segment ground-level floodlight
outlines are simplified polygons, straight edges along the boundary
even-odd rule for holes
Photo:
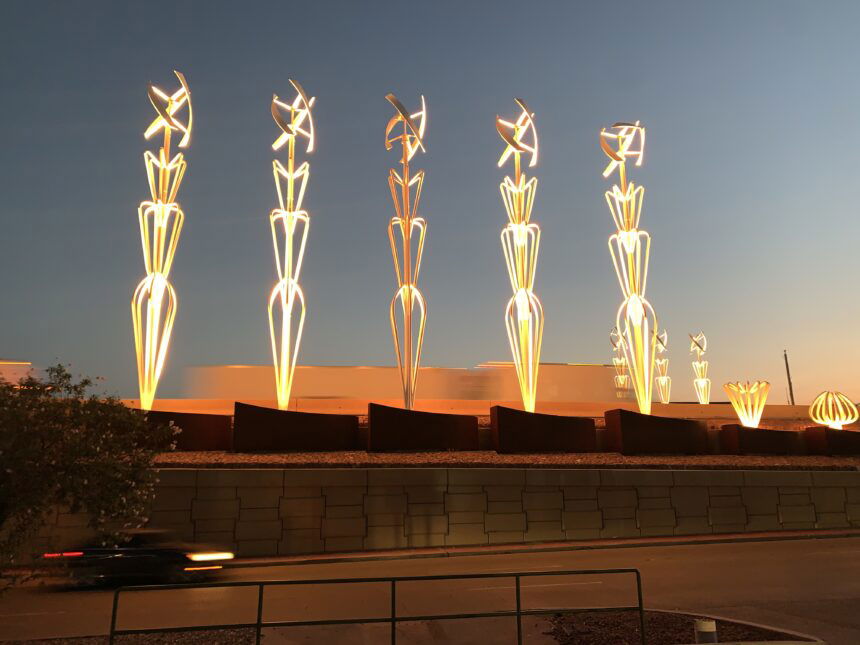
[[[189,145],[192,126],[192,111],[190,90],[182,73],[174,72],[181,86],[173,93],[168,94],[153,85],[149,86],[148,97],[157,115],[143,134],[147,140],[161,131],[164,137],[157,156],[150,151],[143,153],[145,162],[151,199],[140,203],[139,210],[139,223],[146,275],[136,288],[131,303],[141,407],[144,411],[151,409],[165,361],[178,303],[175,291],[168,278],[184,220],[184,214],[176,200],[186,167],[184,156],[180,151],[171,157],[171,139],[173,131],[181,136],[177,147],[184,148]],[[180,112],[187,107],[186,121],[180,121]]]
[[[630,386],[629,377],[627,373],[627,365],[623,347],[623,341],[618,332],[617,328],[613,328],[610,333],[609,337],[613,353],[612,363],[615,370],[614,383],[616,390],[616,397],[623,398]]]
[[[666,404],[670,403],[671,383],[671,377],[668,376],[668,366],[669,360],[663,355],[667,352],[668,338],[668,332],[664,329],[661,333],[657,334],[656,341],[656,352],[659,358],[655,358],[655,367],[657,375],[655,378],[655,383],[661,403]]]
[[[522,99],[514,99],[521,111],[513,122],[496,117],[496,129],[506,145],[498,163],[499,168],[511,157],[514,161],[514,177],[506,176],[499,186],[509,222],[501,232],[501,241],[513,294],[507,305],[505,315],[506,328],[525,410],[533,413],[535,409],[538,373],[544,321],[542,305],[533,290],[541,231],[537,224],[530,221],[537,185],[537,178],[527,179],[522,170],[523,155],[527,156],[529,168],[535,166],[538,158],[538,142],[533,114]]]
[[[834,391],[825,391],[817,396],[809,408],[809,415],[814,422],[840,431],[844,426],[857,421],[860,415],[856,406],[849,398],[840,392]]]
[[[692,363],[692,365],[695,377],[693,382],[696,395],[700,404],[708,404],[710,397],[711,382],[708,376],[708,360],[701,360],[707,349],[707,340],[703,332],[700,331],[696,336],[689,334],[691,341],[691,345],[690,352],[696,354],[696,358]]]
[[[602,129],[599,137],[601,148],[611,160],[602,173],[605,179],[618,169],[620,185],[615,185],[604,194],[612,216],[618,230],[609,238],[608,245],[624,299],[617,313],[616,320],[632,387],[641,413],[650,415],[657,326],[657,317],[652,307],[645,297],[651,237],[646,231],[638,229],[645,188],[627,181],[626,159],[633,158],[637,167],[643,162],[645,128],[637,123],[616,123],[608,129]]]
[[[398,287],[390,306],[390,321],[403,391],[405,409],[413,409],[416,387],[427,314],[426,302],[417,285],[426,231],[426,221],[417,215],[424,177],[424,170],[410,174],[410,162],[418,149],[425,150],[423,140],[427,119],[426,101],[421,95],[421,109],[411,114],[392,93],[385,97],[395,109],[396,113],[388,122],[385,132],[385,146],[389,151],[398,141],[401,147],[401,172],[390,168],[388,181],[396,214],[389,222],[388,232]],[[413,259],[413,235],[417,235],[415,254]],[[398,311],[401,319],[398,325]]]
[[[314,147],[314,125],[311,111],[316,97],[309,98],[299,83],[289,78],[296,95],[290,104],[283,102],[274,94],[271,105],[271,114],[281,132],[272,145],[274,152],[287,145],[287,168],[277,159],[273,160],[273,173],[278,197],[279,207],[271,211],[269,218],[278,276],[278,280],[270,294],[268,302],[268,314],[278,407],[282,410],[288,409],[293,380],[305,317],[305,296],[298,283],[309,226],[309,214],[301,208],[309,175],[309,165],[306,160],[297,168],[295,164],[296,141],[300,137],[307,141],[305,152],[310,154]]]
[[[748,381],[746,382],[734,382],[726,383],[723,387],[742,425],[751,428],[757,428],[759,424],[770,388],[770,383],[766,381]]]

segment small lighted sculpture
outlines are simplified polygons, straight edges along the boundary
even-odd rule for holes
[[[827,426],[832,429],[841,430],[843,426],[856,422],[860,416],[857,407],[849,398],[840,392],[834,391],[824,391],[816,397],[809,409],[810,418],[816,423]]]
[[[531,412],[535,409],[538,373],[544,321],[542,306],[533,291],[541,231],[537,224],[530,221],[537,185],[537,178],[527,179],[522,167],[524,154],[530,167],[535,167],[538,157],[538,142],[533,114],[522,99],[514,99],[521,111],[513,123],[496,116],[496,129],[506,145],[498,163],[499,168],[511,157],[514,161],[514,178],[506,176],[499,186],[509,222],[501,232],[501,241],[513,294],[507,305],[505,316],[506,327],[525,411]]]
[[[610,161],[602,173],[605,179],[618,169],[620,185],[615,185],[604,195],[618,231],[609,238],[608,244],[624,299],[618,311],[616,319],[631,384],[641,413],[650,414],[657,325],[656,313],[645,297],[650,246],[650,236],[646,231],[638,229],[645,189],[627,181],[627,158],[633,158],[636,166],[641,166],[643,160],[645,129],[638,122],[632,123],[618,123],[600,132],[600,146]]]
[[[390,168],[388,181],[396,214],[389,222],[388,233],[398,285],[398,289],[390,304],[390,319],[406,409],[413,409],[427,313],[425,300],[417,285],[426,231],[426,221],[417,215],[424,175],[423,169],[411,174],[410,161],[419,149],[425,150],[423,140],[427,119],[426,103],[422,95],[420,110],[411,114],[392,93],[385,97],[392,105],[396,112],[387,125],[385,132],[385,146],[388,151],[399,141],[401,149],[401,172]]]
[[[615,370],[614,383],[616,390],[616,396],[622,399],[629,388],[629,378],[627,374],[627,366],[622,345],[623,341],[618,332],[617,328],[613,328],[610,333],[610,342],[614,354],[612,360]]]
[[[691,343],[690,352],[696,354],[696,360],[692,361],[693,370],[695,375],[694,382],[694,388],[698,400],[700,404],[708,404],[710,396],[711,382],[708,376],[708,361],[701,359],[707,349],[707,340],[703,332],[700,331],[696,336],[690,335]]]
[[[309,98],[299,83],[288,79],[297,94],[291,103],[282,102],[275,94],[271,104],[271,114],[281,132],[272,145],[274,152],[287,145],[287,168],[277,159],[273,160],[273,172],[279,205],[269,216],[278,277],[278,281],[270,293],[268,310],[271,344],[275,370],[276,392],[279,410],[288,409],[293,380],[305,317],[305,298],[298,281],[309,227],[309,214],[301,208],[309,175],[309,165],[307,161],[296,167],[295,158],[297,139],[306,139],[305,153],[312,153],[314,146],[314,128],[311,110],[316,97]]]
[[[131,303],[141,407],[144,411],[151,409],[165,361],[178,304],[175,291],[168,278],[184,220],[184,214],[176,200],[186,167],[184,156],[180,151],[171,157],[171,140],[174,131],[181,137],[176,147],[183,148],[189,145],[192,126],[192,111],[190,91],[184,76],[178,72],[174,72],[181,86],[170,95],[153,85],[149,86],[148,97],[157,115],[143,134],[146,140],[161,132],[162,143],[157,156],[150,151],[143,153],[145,162],[151,199],[140,203],[139,210],[139,223],[146,275],[136,288]],[[180,117],[183,108],[187,108],[185,122]]]
[[[751,428],[757,428],[759,424],[770,388],[770,383],[765,381],[732,382],[726,383],[723,387],[742,425]]]
[[[670,403],[671,383],[671,377],[668,376],[668,358],[663,355],[667,352],[668,332],[664,329],[656,338],[656,352],[659,357],[655,359],[655,367],[657,374],[655,378],[655,382],[657,390],[661,403],[666,404]]]

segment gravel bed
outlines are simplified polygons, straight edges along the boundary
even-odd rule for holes
[[[560,645],[640,645],[638,612],[621,612],[584,613],[553,616],[550,620],[551,629],[546,634],[550,636]],[[645,611],[646,641],[648,645],[681,645],[695,642],[693,623],[697,616],[675,613]],[[716,620],[719,642],[794,641],[803,640],[794,635],[734,622]]]
[[[203,451],[162,453],[154,462],[159,468],[331,468],[442,467],[497,468],[501,467],[524,468],[604,468],[715,469],[832,470],[855,470],[860,468],[860,457],[719,455],[675,456],[625,456],[618,453],[587,453],[504,455],[491,451],[462,451],[407,453],[371,453],[364,451],[321,452],[305,453],[239,453]]]

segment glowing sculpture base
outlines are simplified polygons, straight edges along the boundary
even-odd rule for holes
[[[778,430],[746,427],[738,424],[728,424],[722,426],[719,431],[720,454],[747,455],[800,455],[807,454],[802,432],[787,430]]]
[[[439,413],[409,410],[370,403],[368,407],[368,452],[408,452],[431,451],[464,450],[470,451],[479,449],[477,416]]]
[[[494,449],[501,454],[520,453],[581,453],[597,451],[597,434],[593,417],[584,417],[562,416],[530,412],[501,406],[490,407],[491,418],[491,430]]]
[[[288,411],[236,402],[234,412],[232,452],[322,452],[360,449],[358,415],[328,414]]]

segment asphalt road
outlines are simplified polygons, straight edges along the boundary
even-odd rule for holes
[[[334,563],[229,569],[225,580],[272,580],[368,577],[635,567],[642,571],[645,607],[706,613],[776,626],[816,636],[833,645],[860,644],[860,537],[782,541],[643,547]],[[112,594],[108,591],[62,591],[29,586],[12,590],[0,597],[0,641],[104,634],[108,631]],[[219,588],[127,594],[121,602],[119,626],[129,628],[253,621],[257,602],[256,588]],[[313,586],[267,587],[263,618],[267,620],[305,620],[387,615],[390,601],[386,584],[353,584],[342,586]],[[496,578],[460,581],[409,583],[398,587],[398,614],[495,611],[514,607],[514,580]],[[525,579],[522,588],[523,607],[635,605],[635,588],[630,577],[546,577]],[[447,621],[402,627],[410,642],[489,642],[515,642],[513,622],[507,618],[481,621]],[[331,628],[325,637],[325,642],[383,642],[386,626]],[[283,630],[266,640],[278,642],[316,642],[322,636],[308,628],[292,628],[290,641]],[[527,620],[528,643],[546,642],[539,620]]]

